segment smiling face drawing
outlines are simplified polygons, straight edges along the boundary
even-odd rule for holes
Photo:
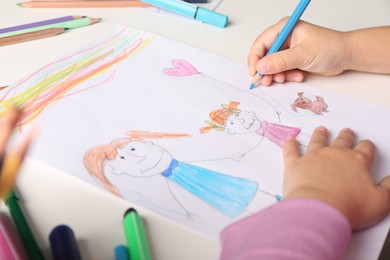
[[[229,134],[244,134],[253,133],[260,129],[262,125],[261,121],[256,116],[255,112],[242,110],[238,108],[240,103],[236,101],[230,101],[229,105],[225,104],[220,105],[223,108],[212,111],[209,115],[212,121],[204,121],[208,126],[200,128],[200,133],[206,133],[213,129],[220,131],[227,130]]]
[[[240,134],[253,133],[257,131],[261,126],[261,121],[257,118],[255,113],[251,111],[247,111],[241,110],[238,112],[232,113],[230,117],[227,120],[225,124],[225,129],[227,129],[230,134]]]
[[[129,175],[135,177],[150,177],[154,175],[159,174],[168,167],[167,164],[170,161],[171,157],[162,147],[156,145],[151,142],[129,142],[123,146],[116,149],[116,155],[112,160],[108,160],[107,163],[113,170],[113,174],[124,174]]]

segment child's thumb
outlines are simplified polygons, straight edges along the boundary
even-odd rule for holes
[[[288,49],[277,52],[266,56],[261,59],[257,64],[256,68],[259,73],[264,75],[269,74],[274,74],[294,69],[300,69],[304,64],[305,59],[304,54],[300,52],[299,48],[295,48],[291,49]]]

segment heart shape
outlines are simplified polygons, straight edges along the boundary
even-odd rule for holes
[[[182,59],[175,59],[173,60],[172,61],[172,65],[175,67],[164,69],[164,71],[163,72],[168,75],[175,76],[188,76],[198,74],[198,72],[196,68],[187,61]]]

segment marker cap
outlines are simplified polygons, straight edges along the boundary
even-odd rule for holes
[[[59,225],[52,230],[49,237],[51,248],[53,259],[60,260],[81,260],[81,257],[76,240],[73,230],[69,227],[65,225]]]
[[[209,24],[223,28],[224,28],[227,26],[228,22],[228,17],[219,13],[200,7],[199,6],[195,17],[196,20],[202,21]]]
[[[118,260],[129,260],[129,252],[126,246],[122,245],[119,245],[115,247],[114,251],[115,255],[115,259]]]

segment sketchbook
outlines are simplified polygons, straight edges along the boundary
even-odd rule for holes
[[[113,30],[87,45],[41,68],[0,92],[1,111],[10,104],[24,105],[26,114],[19,126],[21,133],[37,122],[42,126],[30,156],[66,172],[117,196],[169,218],[186,227],[216,239],[223,228],[233,222],[283,199],[282,188],[283,167],[281,146],[288,135],[295,135],[304,151],[312,131],[318,125],[325,125],[334,137],[341,128],[349,127],[355,130],[360,138],[369,138],[377,144],[378,156],[374,168],[377,181],[387,174],[390,165],[390,144],[387,127],[378,127],[378,123],[389,116],[390,110],[357,99],[312,87],[304,83],[276,85],[269,88],[259,87],[249,90],[250,80],[246,66],[217,55],[146,32],[123,26],[117,26]],[[389,225],[389,217],[374,227],[354,235],[348,259],[372,259],[378,256]]]

